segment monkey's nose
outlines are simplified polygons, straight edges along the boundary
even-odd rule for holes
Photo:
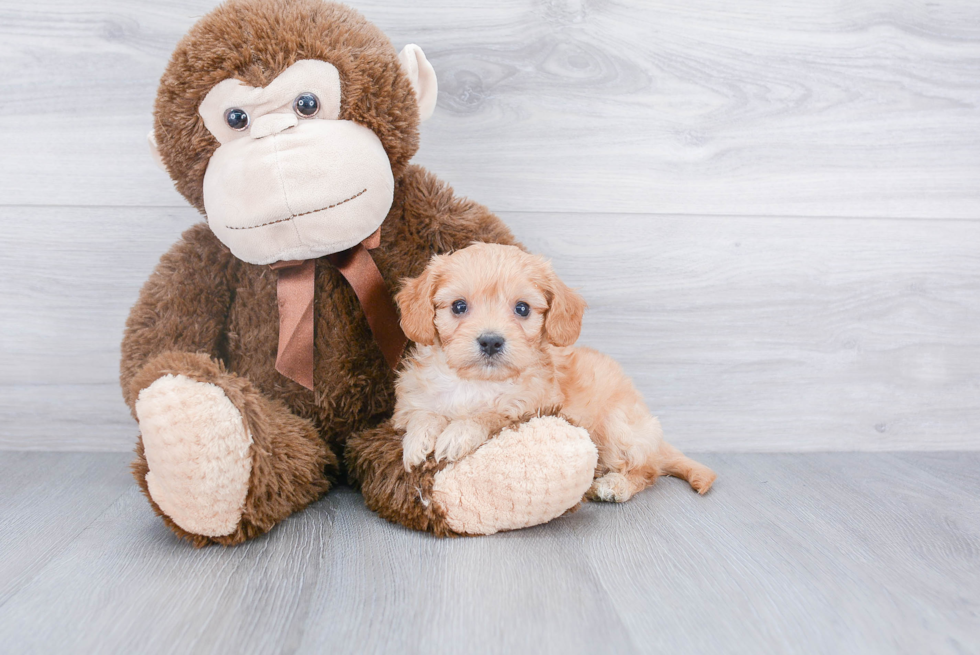
[[[257,139],[279,133],[298,124],[298,118],[293,112],[287,113],[282,112],[267,114],[259,117],[253,120],[250,130],[250,137]]]
[[[495,355],[503,349],[506,340],[501,335],[493,333],[488,333],[479,336],[477,339],[481,352],[490,358]]]

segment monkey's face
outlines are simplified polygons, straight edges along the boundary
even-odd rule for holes
[[[314,258],[349,248],[371,235],[382,224],[392,203],[394,182],[388,156],[379,138],[370,129],[350,120],[339,120],[341,87],[338,71],[331,63],[315,60],[302,60],[289,67],[264,88],[254,88],[232,78],[215,85],[198,108],[205,125],[220,145],[211,157],[203,181],[204,203],[210,227],[239,259],[255,264]]]
[[[341,4],[319,0],[227,0],[201,19],[179,43],[160,82],[149,145],[158,163],[169,171],[178,191],[208,217],[209,226],[237,257],[252,264],[315,258],[352,247],[374,233],[390,211],[395,183],[418,148],[418,124],[433,112],[437,95],[436,74],[418,46],[408,44],[399,54],[385,35],[356,11]]]

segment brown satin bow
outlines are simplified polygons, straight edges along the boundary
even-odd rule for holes
[[[278,272],[277,290],[280,325],[276,370],[312,391],[313,386],[315,259],[276,262],[270,267]],[[400,326],[396,309],[382,277],[369,251],[380,246],[380,229],[355,247],[326,256],[351,285],[362,307],[373,335],[389,365],[394,369],[399,362],[407,340]]]

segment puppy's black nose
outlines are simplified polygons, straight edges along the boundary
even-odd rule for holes
[[[503,349],[505,342],[504,337],[494,333],[488,333],[479,336],[477,339],[481,352],[487,356],[491,357],[495,355]]]

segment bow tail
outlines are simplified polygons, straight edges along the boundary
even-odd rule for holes
[[[315,276],[316,260],[310,260],[278,262],[271,267],[278,272],[277,290],[279,317],[279,339],[276,368],[280,373],[309,389],[313,390],[313,356],[314,328],[313,311],[315,288]]]
[[[314,326],[314,303],[316,259],[278,262],[270,266],[278,272],[277,288],[280,326],[276,370],[305,387],[313,390]],[[344,251],[326,256],[352,287],[362,307],[375,340],[391,368],[396,369],[408,340],[400,327],[397,311],[379,270],[368,250],[380,246],[380,229],[360,244]]]

